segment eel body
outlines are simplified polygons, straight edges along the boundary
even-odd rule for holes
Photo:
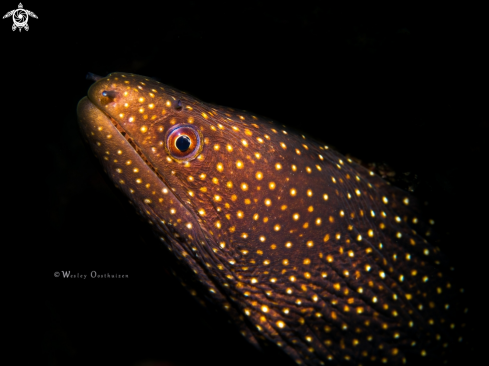
[[[360,364],[371,362],[401,364],[423,357],[441,359],[451,344],[459,341],[454,320],[456,297],[461,290],[450,283],[450,271],[438,249],[430,243],[431,225],[421,219],[416,199],[410,194],[387,183],[380,177],[325,145],[309,139],[267,119],[245,112],[206,103],[152,79],[133,74],[113,73],[97,80],[78,106],[79,124],[91,147],[116,186],[123,191],[169,249],[192,273],[205,293],[206,300],[224,309],[248,340],[257,345],[264,340],[274,343],[299,364],[312,365]]]

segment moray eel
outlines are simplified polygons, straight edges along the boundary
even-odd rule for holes
[[[450,283],[450,271],[438,248],[427,242],[432,227],[421,218],[415,198],[408,193],[390,185],[380,177],[325,145],[309,139],[267,119],[249,113],[206,103],[150,78],[131,74],[113,73],[105,77],[98,77],[78,106],[78,116],[82,132],[111,179],[146,219],[171,252],[195,275],[208,300],[225,311],[249,341],[257,345],[264,340],[275,343],[298,364],[308,365],[380,363],[401,364],[424,357],[439,360],[453,343],[460,341],[453,318],[456,310],[455,297],[461,290]]]

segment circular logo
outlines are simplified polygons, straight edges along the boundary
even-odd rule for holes
[[[28,19],[28,15],[26,11],[23,9],[16,9],[12,15],[13,21],[16,26],[20,28],[24,27],[27,23]]]

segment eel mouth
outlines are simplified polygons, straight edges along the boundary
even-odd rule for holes
[[[81,99],[78,105],[77,111],[79,123],[81,127],[88,139],[90,144],[95,148],[94,144],[95,137],[95,130],[100,131],[109,131],[120,136],[125,141],[121,141],[122,145],[128,149],[131,148],[143,161],[146,166],[168,187],[170,187],[160,172],[158,172],[158,168],[154,166],[142,151],[134,140],[116,120],[102,109],[99,107],[97,102],[93,102],[89,96]],[[106,140],[107,144],[111,143]]]
[[[132,147],[136,152],[143,160],[149,168],[150,168],[157,174],[155,167],[152,165],[138,146],[119,123],[112,117],[99,108],[99,110],[100,110],[105,114],[112,124]]]

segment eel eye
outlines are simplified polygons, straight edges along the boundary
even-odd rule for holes
[[[176,125],[167,132],[166,141],[166,150],[175,161],[189,161],[196,158],[202,150],[203,146],[203,140],[198,130],[194,126],[186,125]]]

